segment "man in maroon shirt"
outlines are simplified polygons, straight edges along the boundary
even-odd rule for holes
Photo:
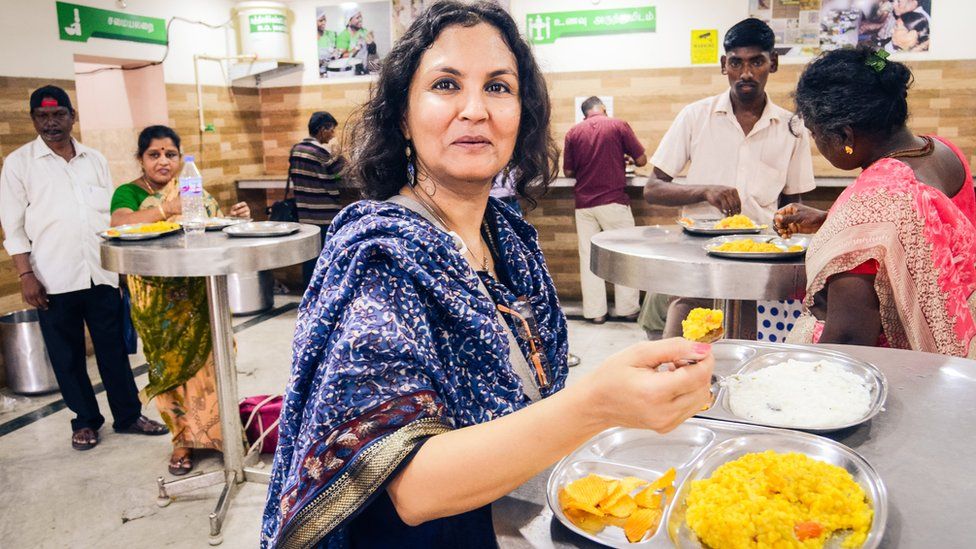
[[[637,166],[644,166],[647,162],[645,151],[631,128],[626,122],[608,117],[605,106],[599,98],[594,96],[584,100],[581,109],[586,119],[569,130],[565,139],[563,170],[566,177],[575,178],[575,214],[579,245],[581,280],[583,299],[583,314],[586,319],[597,324],[605,323],[607,315],[606,288],[604,281],[590,271],[590,239],[601,231],[635,226],[635,222],[630,208],[630,200],[625,191],[626,183],[625,165],[629,158]],[[639,311],[639,290],[615,285],[615,314],[630,320],[635,320]]]

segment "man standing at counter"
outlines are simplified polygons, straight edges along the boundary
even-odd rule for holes
[[[626,189],[625,163],[628,157],[638,166],[646,166],[647,160],[644,149],[629,125],[624,121],[608,117],[603,102],[593,95],[583,102],[581,108],[586,119],[570,129],[565,138],[563,170],[566,177],[574,178],[575,214],[579,245],[580,267],[584,318],[596,324],[602,324],[607,318],[606,282],[590,271],[590,239],[601,231],[635,226]],[[640,308],[638,290],[615,285],[615,311],[617,315],[632,321],[636,319]]]
[[[5,160],[0,175],[0,222],[5,234],[4,246],[16,266],[24,301],[37,308],[42,335],[66,406],[77,415],[72,421],[72,447],[77,450],[91,450],[98,442],[98,430],[104,422],[86,367],[84,324],[88,325],[102,382],[106,391],[116,431],[152,435],[167,434],[166,427],[143,416],[123,339],[122,306],[117,274],[101,269],[98,232],[109,228],[109,205],[113,187],[106,159],[100,153],[77,142],[70,135],[76,116],[66,91],[54,86],[45,86],[34,91],[30,98],[30,115],[39,137],[11,153]]]
[[[687,217],[714,218],[742,213],[758,224],[770,224],[778,207],[797,200],[799,194],[815,189],[808,131],[799,123],[791,123],[792,113],[774,104],[765,92],[768,76],[778,70],[778,59],[774,49],[774,33],[767,23],[750,17],[734,25],[725,35],[721,70],[728,78],[730,89],[688,105],[680,113],[660,143],[651,160],[654,170],[644,189],[644,199],[651,204],[683,207],[682,215]],[[668,337],[681,335],[680,322],[693,307],[711,306],[711,300],[679,298],[671,301],[663,336]],[[648,295],[640,324],[648,327],[649,308],[662,297]],[[679,183],[673,180],[688,165],[686,181]]]
[[[329,112],[320,111],[312,114],[308,123],[309,136],[293,146],[290,151],[288,177],[294,190],[299,222],[317,225],[320,229],[323,245],[326,232],[332,220],[342,207],[339,201],[340,192],[339,187],[340,173],[345,164],[343,157],[332,155],[327,146],[336,133],[337,121]],[[303,263],[303,285],[307,287],[313,273],[317,257]]]

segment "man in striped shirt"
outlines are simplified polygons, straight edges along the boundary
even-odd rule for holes
[[[288,176],[295,195],[299,222],[319,225],[324,242],[325,232],[334,217],[342,207],[339,201],[339,191],[340,173],[346,161],[340,156],[333,156],[326,147],[335,135],[337,124],[336,119],[328,112],[321,111],[313,113],[308,122],[309,136],[293,146],[290,151]],[[317,258],[303,264],[303,277],[306,287],[310,281]]]

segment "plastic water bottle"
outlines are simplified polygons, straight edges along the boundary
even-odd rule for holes
[[[193,155],[185,155],[184,160],[184,165],[179,176],[179,189],[182,209],[181,222],[186,234],[199,234],[204,232],[207,215],[204,204],[202,176],[195,164]]]

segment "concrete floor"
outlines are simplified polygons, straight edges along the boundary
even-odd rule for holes
[[[0,414],[0,436],[0,549],[41,548],[194,548],[208,547],[209,515],[221,490],[216,486],[179,497],[164,509],[156,505],[156,477],[172,478],[165,469],[171,449],[168,438],[115,434],[110,427],[111,417],[100,433],[100,444],[91,451],[79,452],[70,448],[70,410],[49,411],[61,398],[56,393],[32,398],[14,411]],[[294,298],[277,296],[275,307],[288,309],[275,316],[235,318],[239,393],[244,396],[282,392],[289,374],[290,346],[295,320]],[[581,358],[581,365],[570,370],[570,384],[599,364],[604,357],[646,337],[635,323],[612,322],[599,326],[576,320],[569,321],[570,350]],[[264,484],[242,483],[226,517],[223,548],[256,548],[266,489]],[[197,458],[194,471],[210,471],[220,467],[218,455]],[[145,407],[146,416],[160,419],[154,405]],[[104,414],[109,414],[104,391],[98,397]],[[141,353],[130,357],[134,368],[144,363]],[[145,373],[135,379],[140,388],[148,382]],[[98,382],[93,358],[89,365],[93,381]],[[567,314],[579,314],[579,307],[567,305]],[[10,427],[43,416],[15,430]]]

